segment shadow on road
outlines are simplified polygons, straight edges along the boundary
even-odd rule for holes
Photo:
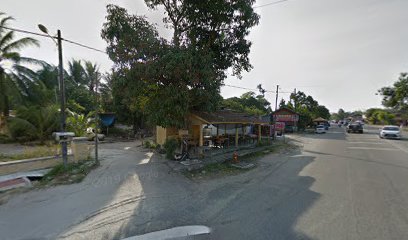
[[[145,197],[141,199],[130,216],[116,233],[113,239],[121,239],[128,237],[179,226],[192,225],[206,225],[214,231],[209,235],[191,237],[187,239],[311,239],[306,234],[294,230],[300,217],[321,195],[310,190],[315,178],[299,175],[303,168],[312,162],[314,157],[309,156],[295,157],[270,155],[261,160],[262,166],[243,174],[202,182],[192,182],[181,176],[172,174],[151,179],[139,179],[142,186]]]

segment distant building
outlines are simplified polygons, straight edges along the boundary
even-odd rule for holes
[[[285,124],[285,129],[290,131],[290,129],[295,130],[297,129],[299,118],[299,114],[294,111],[293,110],[286,107],[283,107],[279,109],[272,113],[272,117],[273,123],[282,122]]]

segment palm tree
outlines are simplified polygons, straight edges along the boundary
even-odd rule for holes
[[[32,38],[28,37],[21,38],[16,40],[15,37],[15,32],[4,28],[8,26],[8,22],[15,19],[9,16],[6,16],[5,13],[0,12],[0,86],[0,109],[4,116],[9,116],[10,100],[10,96],[18,97],[20,94],[26,95],[28,87],[28,83],[33,81],[36,77],[36,73],[23,65],[21,64],[30,63],[39,63],[40,61],[28,58],[22,57],[18,51],[25,47],[34,45],[35,46],[39,46],[38,41]]]
[[[99,68],[97,64],[95,64],[90,61],[85,61],[85,69],[84,67],[85,73],[85,77],[88,88],[91,93],[92,93],[96,90],[95,87],[97,86],[95,86],[97,82],[100,82],[101,78],[101,73],[99,72]]]

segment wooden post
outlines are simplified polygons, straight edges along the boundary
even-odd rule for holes
[[[224,124],[224,135],[227,135],[226,124]]]
[[[238,147],[238,135],[239,137],[238,132],[238,127],[236,123],[235,125],[235,146]]]
[[[201,123],[199,126],[199,147],[202,147],[203,145],[203,128]]]
[[[216,131],[216,136],[219,136],[219,125],[216,125],[217,130]]]
[[[262,142],[261,141],[261,126],[259,123],[258,128],[258,143]]]

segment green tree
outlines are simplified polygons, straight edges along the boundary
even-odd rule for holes
[[[408,73],[401,73],[398,80],[390,87],[385,87],[381,88],[378,92],[383,96],[382,104],[386,107],[392,108],[398,110],[408,110]]]
[[[120,100],[128,103],[129,114],[134,119],[136,115],[146,116],[150,123],[164,127],[173,126],[180,127],[184,126],[187,114],[193,110],[214,111],[222,99],[219,93],[228,68],[232,68],[235,75],[240,77],[242,71],[249,71],[251,67],[248,56],[251,44],[246,38],[250,28],[258,23],[259,17],[251,8],[254,1],[242,0],[228,2],[219,0],[208,3],[204,1],[151,1],[145,0],[146,4],[153,9],[160,7],[164,8],[166,16],[164,20],[168,27],[174,30],[172,42],[160,38],[156,28],[143,17],[128,14],[125,9],[112,5],[107,5],[108,15],[102,31],[102,36],[108,43],[107,49],[109,56],[115,63],[115,71],[113,89],[114,98],[117,98],[115,88],[117,80],[119,86],[128,86],[122,89],[120,96],[129,98]],[[133,91],[126,94],[122,91]]]
[[[266,114],[271,113],[270,103],[261,95],[255,95],[255,93],[251,91],[252,92],[247,92],[243,94],[242,94],[240,98],[234,97],[222,100],[222,106],[236,111],[245,112],[251,115],[261,116]]]
[[[31,106],[29,107],[21,106],[17,109],[15,118],[9,117],[8,122],[9,127],[12,137],[17,140],[21,139],[26,140],[31,140],[38,139],[42,143],[51,137],[52,133],[58,129],[58,107],[54,105],[51,105],[46,107]]]
[[[85,114],[88,114],[89,112],[94,110],[94,99],[95,83],[100,81],[102,76],[99,70],[98,65],[93,63],[89,61],[84,61],[72,59],[68,64],[68,70],[65,77],[66,81],[66,93],[67,105],[71,110]]]
[[[293,102],[293,105],[288,103],[288,107],[293,109],[300,114],[299,125],[298,125],[300,129],[305,128],[308,126],[313,124],[312,120],[318,117],[322,117],[323,118],[328,119],[332,116],[329,111],[325,106],[321,105],[311,96],[306,95],[304,92],[298,91],[290,95],[290,103]]]
[[[4,116],[8,116],[10,107],[10,97],[13,96],[16,98],[27,92],[28,84],[35,77],[35,73],[24,65],[26,63],[36,63],[40,62],[29,58],[22,57],[19,52],[22,48],[29,46],[39,46],[38,42],[34,39],[28,37],[16,39],[15,32],[8,30],[2,27],[7,27],[9,22],[14,19],[9,16],[4,16],[6,15],[0,11],[0,109]]]
[[[395,124],[395,115],[392,113],[388,111],[390,110],[375,108],[369,108],[365,113],[366,117],[370,123],[375,124]]]

